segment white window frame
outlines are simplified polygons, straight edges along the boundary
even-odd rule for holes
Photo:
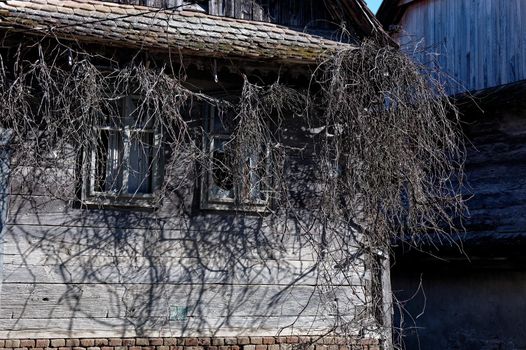
[[[207,155],[207,164],[201,177],[200,206],[202,210],[237,211],[261,213],[267,212],[271,203],[270,192],[271,187],[270,170],[270,164],[267,160],[264,176],[267,178],[266,189],[260,189],[261,192],[267,192],[266,199],[247,199],[240,198],[240,192],[242,192],[243,184],[234,184],[233,191],[233,198],[214,198],[211,192],[214,183],[212,170],[213,164],[213,155],[216,145],[217,140],[229,140],[232,134],[219,133],[215,133],[213,124],[216,117],[217,107],[212,105],[205,104],[203,111],[205,118],[205,131],[203,138],[204,151]],[[270,156],[270,147],[266,146],[266,156],[268,160]],[[252,170],[248,176],[253,176]],[[249,178],[248,183],[254,180]],[[266,182],[262,180],[262,185]]]
[[[120,98],[121,108],[121,116],[123,123],[121,126],[93,126],[94,139],[91,147],[87,152],[85,158],[86,159],[82,187],[82,200],[83,204],[100,206],[123,207],[136,207],[153,208],[157,207],[158,191],[161,184],[160,176],[162,163],[161,152],[162,133],[155,120],[158,117],[154,115],[147,117],[153,119],[151,128],[143,127],[133,127],[132,114],[134,110],[131,110],[133,100],[140,101],[142,96],[136,95],[128,95]],[[122,164],[125,164],[122,170],[122,182],[119,191],[96,191],[96,170],[97,154],[99,145],[98,138],[101,131],[113,131],[122,135],[122,148],[115,149],[112,151],[122,153]],[[152,156],[150,173],[151,183],[151,193],[128,193],[129,182],[130,156],[130,151],[132,143],[132,133],[148,133],[153,134],[153,143],[151,147]],[[112,170],[106,170],[107,173]]]

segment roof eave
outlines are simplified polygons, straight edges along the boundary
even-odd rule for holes
[[[166,13],[158,12],[153,16],[144,8],[90,0],[62,2],[55,0],[41,0],[37,3],[29,1],[13,1],[5,0],[0,2],[0,25],[17,32],[120,47],[132,47],[149,51],[182,52],[195,56],[217,57],[229,59],[235,58],[309,65],[323,60],[327,55],[336,50],[352,48],[352,45],[334,41],[270,23],[233,19],[182,11]],[[111,18],[106,14],[112,12]]]
[[[398,47],[398,45],[383,28],[382,25],[371,11],[363,0],[333,0],[332,2],[333,16],[342,18],[342,13],[346,18],[350,18],[355,25],[357,30],[365,37],[371,37],[377,40],[380,44]]]
[[[418,0],[403,1],[405,2],[401,3],[400,4],[400,0],[383,0],[377,12],[376,17],[385,31],[389,32],[389,26],[398,24],[405,12],[408,7],[413,2]]]

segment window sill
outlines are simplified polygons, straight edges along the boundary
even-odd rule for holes
[[[117,197],[110,197],[112,198],[104,197],[91,196],[84,199],[79,203],[81,207],[92,209],[123,209],[147,211],[154,211],[159,209],[161,205],[160,201],[156,197],[141,198],[133,197],[135,198]]]

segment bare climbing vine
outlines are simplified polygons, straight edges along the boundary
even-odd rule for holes
[[[238,215],[243,215],[246,202],[260,201],[265,208],[258,213],[267,220],[278,222],[275,227],[281,234],[291,229],[288,221],[294,221],[315,252],[319,288],[325,297],[327,313],[339,316],[333,331],[342,334],[356,334],[357,329],[374,331],[374,327],[385,326],[378,318],[371,323],[371,310],[357,312],[351,300],[342,299],[338,286],[357,284],[351,280],[361,274],[374,291],[373,278],[353,269],[358,259],[368,256],[366,263],[372,272],[382,269],[380,256],[387,254],[391,240],[403,239],[417,246],[430,235],[448,239],[457,230],[456,221],[464,210],[461,197],[463,150],[457,113],[439,84],[419,66],[395,49],[365,42],[358,48],[343,49],[321,61],[314,71],[308,73],[311,82],[308,88],[299,89],[279,80],[267,85],[245,76],[238,96],[226,100],[188,86],[184,72],[178,73],[172,62],[152,67],[137,57],[125,65],[61,44],[49,46],[37,45],[30,52],[21,48],[10,58],[3,57],[0,67],[0,128],[12,129],[13,172],[33,182],[41,182],[51,196],[78,202],[80,206],[97,208],[105,205],[71,187],[73,176],[80,184],[86,176],[102,191],[119,195],[123,185],[122,175],[144,181],[145,176],[136,176],[117,159],[113,164],[118,169],[110,175],[94,175],[99,151],[108,152],[108,142],[117,129],[130,130],[131,147],[137,143],[145,155],[164,160],[152,207],[158,207],[175,192],[192,193],[188,189],[210,174],[236,206]],[[202,122],[197,123],[193,116],[202,114],[203,105],[216,109],[222,129],[230,130],[217,152],[206,145],[214,140]],[[69,175],[50,179],[40,173],[46,169]],[[382,307],[382,295],[376,299],[364,301],[375,309]],[[137,183],[128,200],[138,199],[143,183]],[[134,171],[154,172],[151,164],[149,168]]]

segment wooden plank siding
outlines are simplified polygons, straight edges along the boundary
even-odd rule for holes
[[[40,337],[57,337],[54,327],[67,325],[68,336],[84,337],[89,335],[110,337],[117,336],[152,335],[190,336],[209,335],[223,336],[249,334],[256,335],[276,335],[280,329],[296,321],[295,326],[284,330],[284,334],[321,334],[336,324],[338,317],[330,312],[331,304],[336,298],[347,303],[339,316],[351,318],[364,313],[369,304],[365,260],[356,262],[348,270],[334,276],[330,288],[319,286],[320,276],[312,247],[299,236],[280,237],[287,243],[280,242],[268,232],[236,227],[217,218],[188,230],[135,228],[133,213],[126,219],[126,213],[108,212],[107,216],[120,215],[123,222],[128,221],[128,227],[117,228],[110,224],[104,227],[104,213],[71,208],[69,213],[60,215],[51,221],[44,215],[35,214],[31,225],[7,224],[5,231],[4,272],[0,311],[0,338],[25,337],[29,334]],[[170,314],[174,307],[188,308],[188,320],[170,322]],[[9,220],[16,220],[16,212]],[[89,222],[98,223],[91,228]]]
[[[169,192],[157,211],[102,209],[80,209],[73,204],[76,176],[72,169],[36,169],[20,166],[13,170],[9,190],[9,209],[4,232],[3,286],[0,296],[0,338],[58,337],[187,336],[221,336],[294,334],[298,335],[323,334],[343,320],[351,321],[358,326],[372,324],[371,275],[368,268],[369,256],[362,248],[361,235],[356,235],[356,241],[347,247],[349,254],[357,254],[352,264],[327,278],[327,271],[336,271],[334,265],[344,257],[341,245],[331,241],[326,252],[334,259],[319,262],[319,247],[299,230],[299,226],[309,226],[309,215],[305,212],[304,223],[296,219],[277,223],[260,214],[201,211],[194,208],[196,191],[194,179],[189,179],[174,192]],[[288,170],[299,190],[316,186],[304,175],[310,160],[290,157]],[[186,316],[181,319],[173,319],[175,310],[186,310]],[[304,190],[295,194],[301,202],[310,199]],[[337,313],[334,309],[335,299],[342,303]],[[366,328],[351,329],[357,335]],[[301,135],[289,138],[296,141]],[[57,190],[57,182],[64,185]]]
[[[9,142],[12,134],[6,129],[0,128],[0,309],[2,305],[2,288],[4,277],[4,258],[5,224],[7,213],[7,209],[8,201],[7,192],[9,172]]]
[[[466,222],[466,239],[491,238],[502,241],[509,241],[526,235],[525,201],[526,191],[526,108],[519,106],[496,106],[486,108],[484,116],[477,116],[475,120],[467,123],[466,132],[470,144],[466,165],[467,184],[466,191],[466,198],[468,198],[469,216]],[[475,118],[472,114],[467,116]]]
[[[526,219],[526,110],[523,99],[518,98],[515,104],[510,103],[483,105],[484,114],[477,107],[465,113],[464,130],[469,141],[467,155],[465,196],[469,210],[465,223],[466,232],[461,234],[463,251],[446,243],[436,248],[423,249],[425,253],[397,250],[396,264],[391,272],[393,277],[393,288],[398,299],[408,301],[395,319],[395,324],[408,330],[404,335],[405,348],[430,350],[459,349],[510,348],[520,349],[526,346],[523,329],[526,307],[524,295],[526,276],[525,271]]]
[[[394,35],[405,50],[411,54],[417,52],[416,56],[420,61],[431,65],[436,61],[443,72],[447,75],[448,91],[452,94],[468,91],[475,91],[515,82],[526,79],[526,61],[521,59],[526,48],[526,3],[522,0],[479,0],[423,0],[410,3],[399,22],[402,30]]]

